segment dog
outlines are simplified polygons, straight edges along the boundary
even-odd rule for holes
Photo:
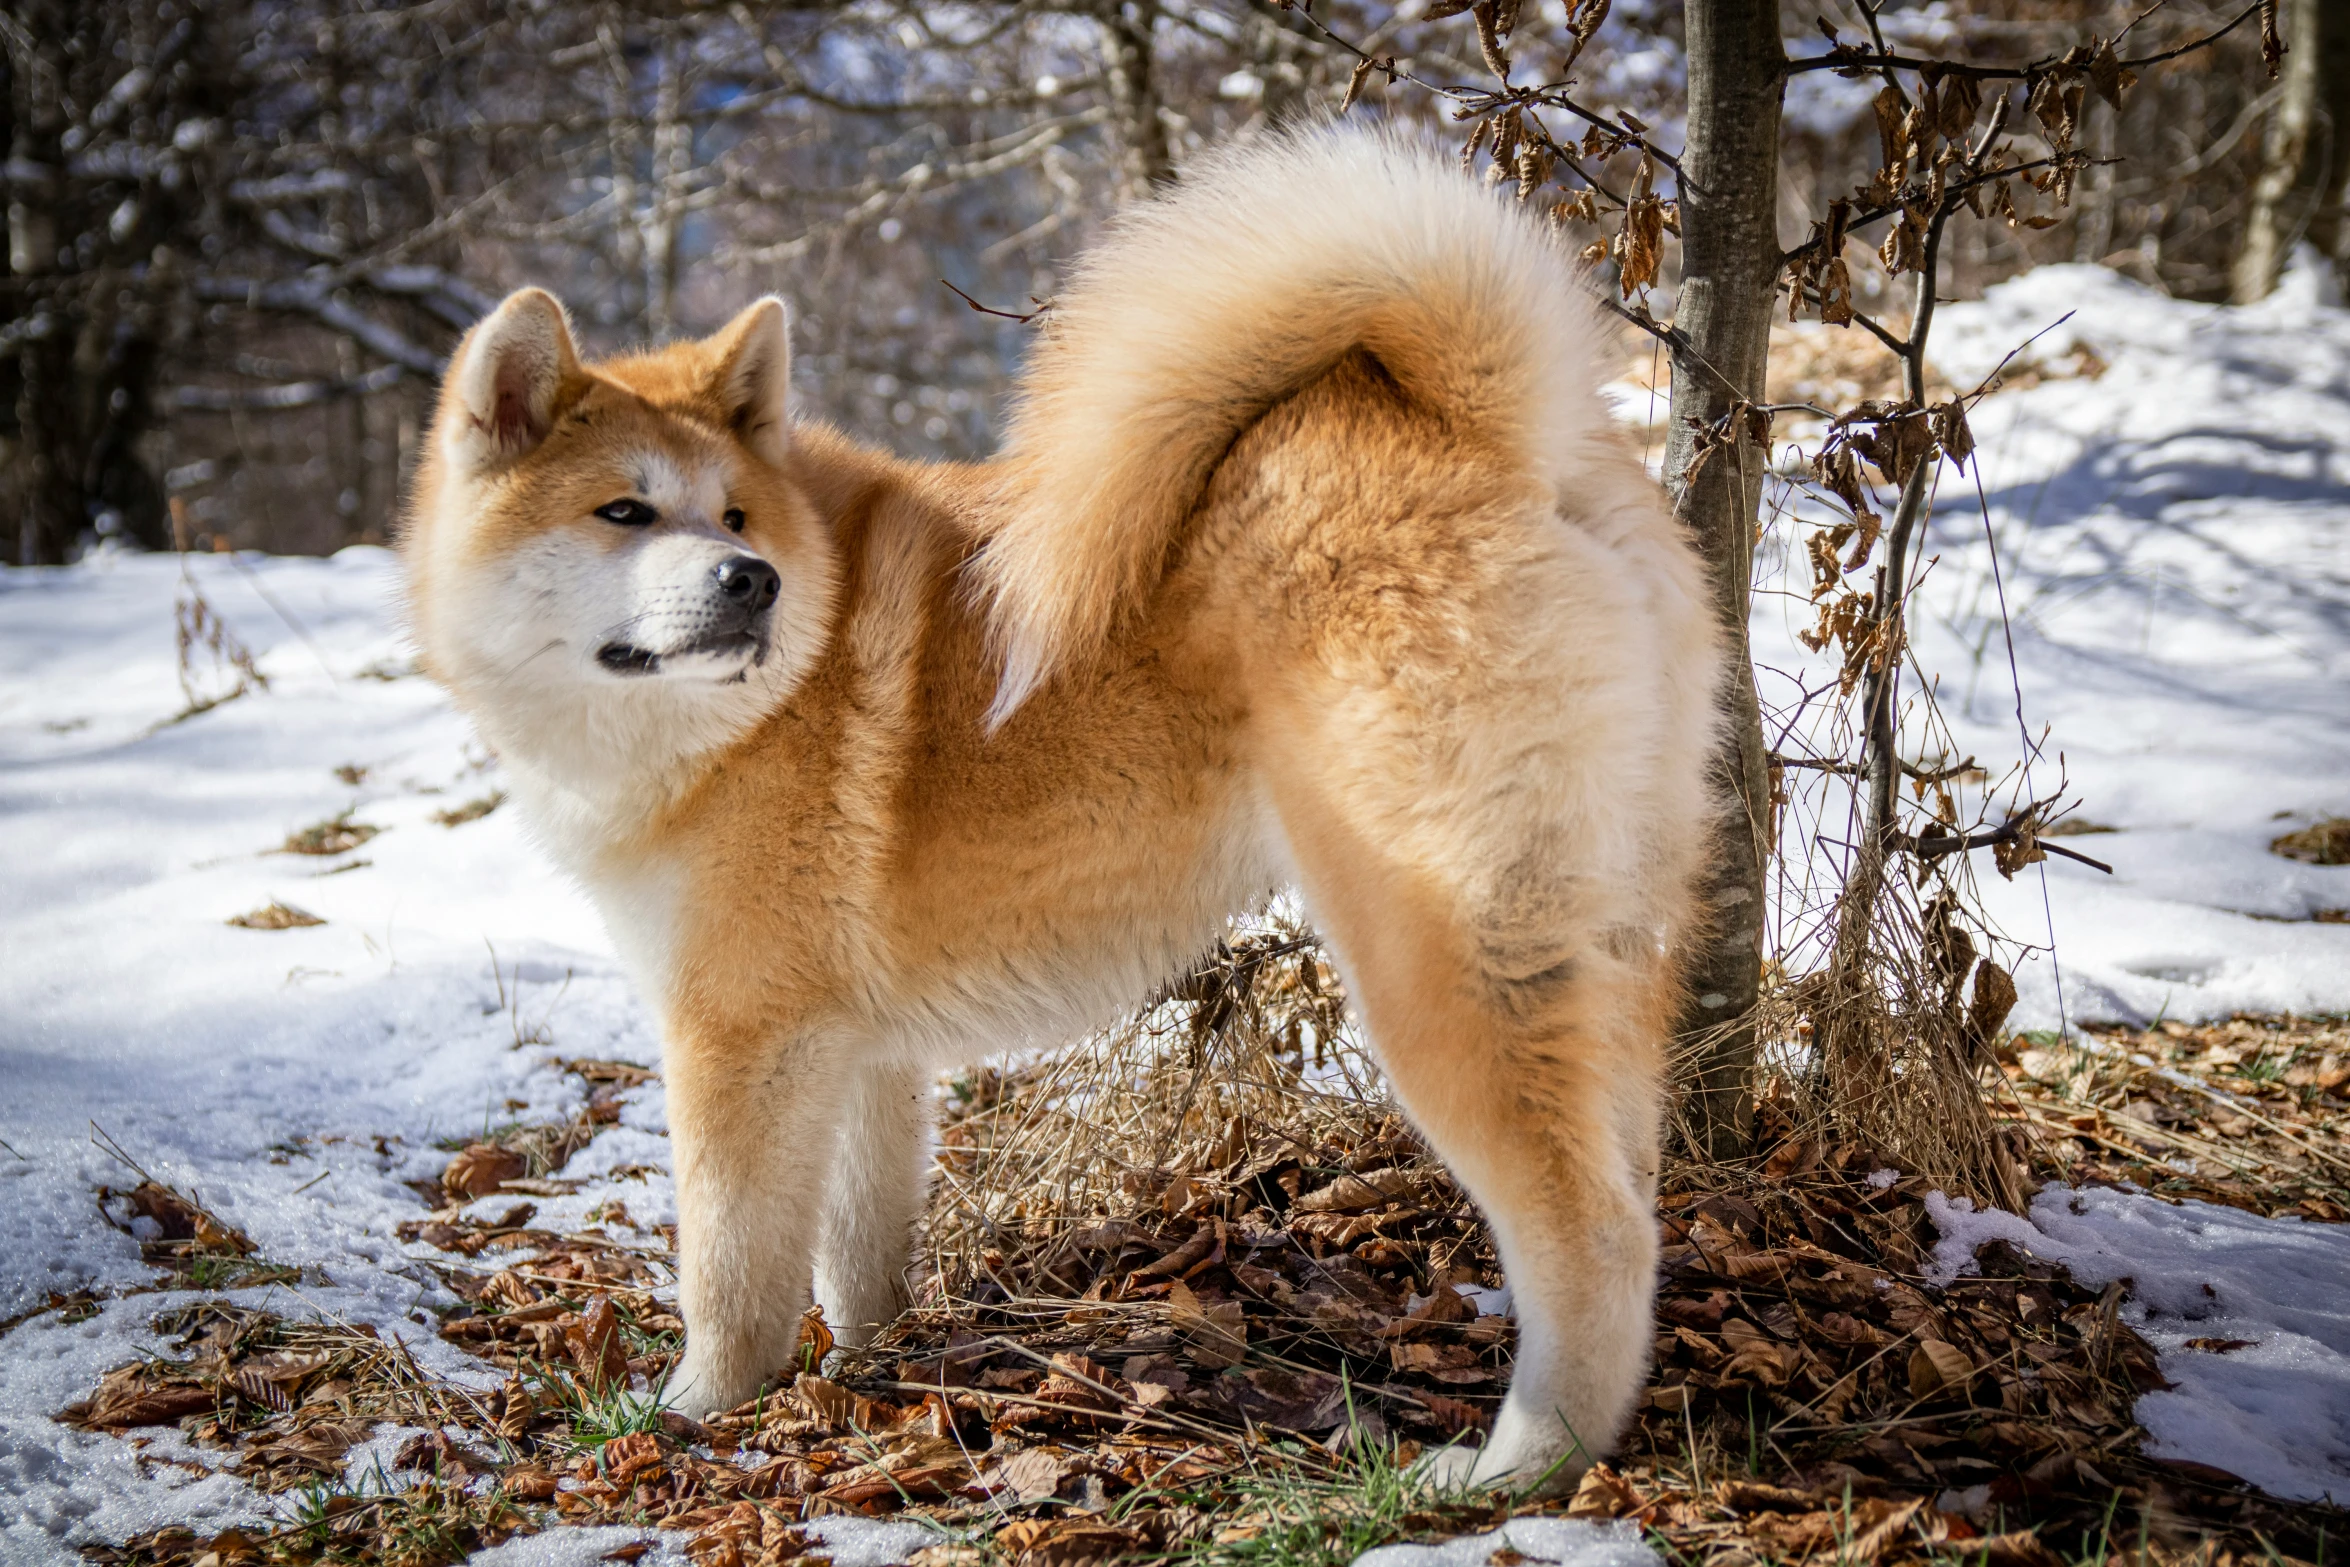
[[[466,335],[448,371],[401,547],[419,656],[499,755],[537,838],[591,894],[660,1025],[674,1155],[685,1348],[667,1397],[689,1414],[736,1406],[787,1365],[812,1297],[851,1346],[906,1306],[911,1231],[924,1200],[935,1074],[992,1052],[1070,1040],[1113,1019],[1281,885],[1294,886],[1332,949],[1378,1059],[1412,1120],[1488,1215],[1519,1320],[1514,1381],[1483,1446],[1437,1455],[1447,1484],[1570,1477],[1611,1446],[1642,1387],[1651,1327],[1662,1058],[1708,825],[1704,765],[1717,728],[1718,638],[1700,561],[1598,396],[1612,347],[1573,260],[1542,224],[1412,141],[1318,129],[1197,162],[1172,192],[1115,218],[1039,325],[1000,456],[984,464],[910,464],[792,416],[785,306],[762,298],[712,337],[587,364],[549,293],[517,291]]]

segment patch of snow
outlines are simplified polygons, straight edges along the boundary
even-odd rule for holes
[[[2127,1280],[2123,1317],[2153,1345],[2171,1389],[2141,1395],[2134,1415],[2150,1434],[2146,1452],[2215,1466],[2287,1500],[2350,1502],[2350,1226],[2272,1219],[2193,1201],[2174,1205],[2142,1192],[2050,1186],[2033,1198],[2028,1219],[1932,1192],[1926,1202],[1940,1236],[1927,1276],[1940,1284],[1973,1271],[1976,1248],[1999,1239],[2044,1260],[2063,1264],[2091,1289]]]
[[[468,1567],[605,1567],[614,1551],[633,1542],[644,1542],[652,1548],[634,1562],[634,1567],[689,1567],[681,1535],[619,1525],[561,1529],[517,1538],[475,1552],[467,1558]]]
[[[834,1567],[891,1567],[924,1546],[941,1543],[946,1537],[938,1530],[920,1523],[836,1515],[804,1521],[799,1528],[824,1541],[824,1552],[833,1558]]]
[[[1919,668],[1938,677],[1953,741],[1998,779],[2024,756],[2023,729],[2044,746],[2030,783],[2045,796],[2067,775],[2083,819],[2114,831],[2055,840],[2114,865],[2113,877],[2056,858],[2003,882],[1980,853],[1977,876],[1990,917],[2012,938],[2055,946],[2018,969],[2017,1027],[2053,1028],[2068,1020],[2204,1019],[2248,1011],[2350,1011],[2350,925],[2314,923],[2317,910],[2350,908],[2350,868],[2301,865],[2268,852],[2270,839],[2325,815],[2350,815],[2350,481],[2350,314],[2322,297],[2316,268],[2299,267],[2272,299],[2245,309],[2173,300],[2097,266],[2045,266],[1938,312],[1930,356],[1954,386],[1967,389],[2038,331],[2026,354],[2055,378],[1987,398],[1971,414],[1979,472],[1942,471],[1922,542],[1913,636]],[[1778,529],[1754,618],[1758,660],[1794,674],[1822,668],[1792,636],[1811,619],[1799,546]],[[2076,349],[2089,349],[2107,368],[2093,378],[2068,373]],[[2003,595],[2014,640],[2013,679],[1999,613]],[[1766,698],[1787,689],[1766,672]],[[1913,728],[1908,755],[1927,751]]]
[[[683,1534],[623,1526],[601,1526],[588,1528],[568,1528],[522,1537],[476,1552],[468,1558],[468,1567],[601,1567],[613,1550],[636,1541],[651,1545],[634,1567],[688,1567]],[[797,1526],[820,1543],[822,1552],[837,1567],[898,1567],[915,1551],[943,1539],[936,1530],[909,1522],[841,1515],[810,1520]]]
[[[1464,1285],[1453,1286],[1457,1293],[1473,1304],[1480,1315],[1514,1316],[1514,1307],[1510,1288],[1506,1284],[1499,1287]]]
[[[1485,1567],[1501,1549],[1514,1550],[1530,1562],[1571,1567],[1658,1567],[1659,1559],[1642,1541],[1638,1530],[1628,1522],[1541,1517],[1513,1519],[1492,1531],[1429,1544],[1401,1544],[1378,1547],[1357,1557],[1353,1567]]]

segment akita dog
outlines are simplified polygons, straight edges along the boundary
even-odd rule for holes
[[[1707,813],[1701,773],[1715,727],[1718,640],[1697,559],[1597,395],[1614,351],[1565,251],[1540,225],[1415,144],[1320,130],[1187,167],[1179,189],[1117,218],[1040,325],[1001,457],[983,465],[908,464],[791,416],[785,307],[763,298],[713,337],[587,365],[554,298],[525,289],[470,331],[451,363],[404,545],[418,648],[501,758],[536,834],[596,900],[662,1026],[687,1344],[670,1397],[690,1413],[735,1406],[786,1365],[811,1294],[851,1344],[905,1306],[911,1229],[923,1201],[935,1073],[995,1051],[1073,1038],[1115,1017],[1281,884],[1300,889],[1403,1106],[1490,1217],[1520,1324],[1514,1382],[1484,1447],[1445,1455],[1450,1480],[1572,1473],[1615,1440],[1641,1385],[1651,1321],[1661,1053]]]

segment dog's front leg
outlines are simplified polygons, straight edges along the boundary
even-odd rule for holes
[[[755,1395],[765,1379],[789,1369],[802,1315],[811,1301],[811,1259],[846,1083],[838,1042],[807,1034],[779,1040],[746,1031],[690,1034],[669,1041],[665,1063],[679,1222],[680,1302],[687,1329],[686,1350],[666,1389],[669,1406],[690,1414],[730,1409]]]
[[[816,1261],[816,1288],[829,1325],[845,1347],[861,1347],[909,1304],[906,1278],[912,1231],[928,1186],[927,1138],[935,1113],[927,1073],[908,1065],[867,1063],[858,1065],[841,1114],[839,1144],[831,1173]]]

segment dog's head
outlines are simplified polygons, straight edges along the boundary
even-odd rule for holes
[[[790,476],[787,318],[779,300],[761,299],[713,337],[590,366],[580,360],[561,305],[534,288],[515,293],[469,333],[450,363],[406,541],[413,626],[426,662],[497,739],[692,751],[729,735],[779,702],[812,665],[826,634],[838,572],[830,539]],[[608,756],[607,765],[626,768],[651,756]]]

